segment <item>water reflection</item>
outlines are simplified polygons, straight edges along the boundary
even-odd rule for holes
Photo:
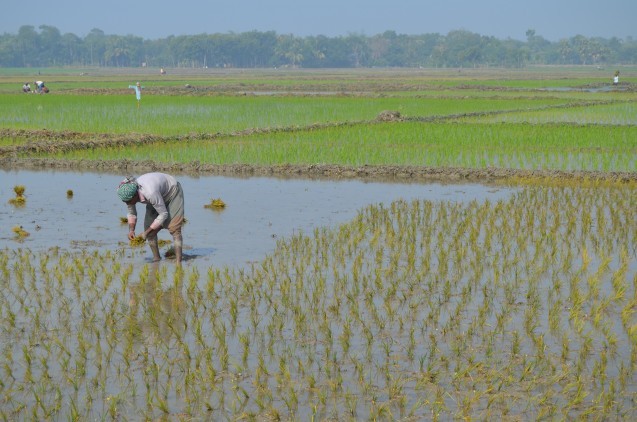
[[[154,261],[143,268],[140,274],[139,281],[129,285],[129,318],[127,322],[129,328],[128,332],[141,333],[146,341],[156,337],[166,342],[172,337],[181,338],[186,326],[186,304],[183,296],[182,281],[183,271],[177,267],[173,267],[170,274],[173,280],[168,279],[167,266]]]
[[[389,203],[398,199],[419,199],[465,201],[489,199],[494,202],[511,194],[511,190],[476,184],[455,184],[385,183],[348,180],[342,181],[267,178],[263,177],[237,178],[214,176],[197,177],[180,175],[179,179],[184,189],[187,223],[184,227],[184,252],[187,256],[186,265],[244,266],[249,262],[259,261],[274,249],[277,240],[298,232],[310,233],[315,227],[336,226],[352,219],[361,208],[373,203]],[[84,172],[0,170],[0,248],[24,247],[37,251],[57,246],[71,250],[88,249],[115,250],[123,248],[129,250],[126,225],[119,221],[126,213],[126,207],[117,197],[115,189],[124,175]],[[18,208],[7,202],[14,196],[13,187],[19,184],[25,186],[26,206]],[[224,211],[215,211],[203,207],[213,198],[221,198],[226,204]],[[23,242],[17,242],[11,229],[15,226],[21,226],[31,234]],[[144,263],[150,261],[150,252],[145,248],[140,259],[139,253],[131,250],[129,257]],[[158,237],[170,241],[170,235],[163,230]],[[66,196],[68,189],[73,191],[73,197]]]

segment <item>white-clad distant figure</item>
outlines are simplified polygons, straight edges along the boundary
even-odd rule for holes
[[[137,102],[137,106],[139,109],[141,99],[141,95],[142,87],[140,84],[140,82],[137,82],[136,85],[129,85],[129,89],[134,89],[135,91]]]

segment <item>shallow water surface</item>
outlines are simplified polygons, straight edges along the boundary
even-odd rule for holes
[[[265,178],[235,178],[216,176],[177,176],[185,192],[187,223],[184,228],[184,243],[187,262],[219,266],[242,266],[262,259],[274,250],[277,240],[301,231],[308,233],[318,227],[339,225],[352,219],[361,208],[373,203],[389,203],[398,199],[419,199],[465,201],[480,199],[498,200],[509,195],[512,190],[477,184],[452,184],[380,183],[376,182]],[[47,171],[0,170],[0,248],[27,248],[36,251],[58,246],[64,249],[89,249],[112,250],[128,247],[126,224],[120,223],[120,217],[126,216],[126,207],[116,196],[116,187],[124,175],[102,173]],[[25,185],[26,206],[16,207],[8,202],[15,195],[12,188],[17,185]],[[221,212],[203,207],[214,198],[221,198],[227,205]],[[12,230],[13,226],[22,226],[30,235],[22,241],[17,241]],[[142,230],[144,205],[138,203],[138,233]],[[171,240],[169,233],[165,229],[159,234],[160,239]],[[151,261],[148,248],[144,248],[144,261]],[[67,197],[67,190],[73,190],[73,197]]]

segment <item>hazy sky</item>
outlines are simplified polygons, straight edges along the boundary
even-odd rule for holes
[[[274,31],[279,34],[338,36],[352,34],[370,36],[392,29],[399,34],[414,34],[437,33],[444,35],[453,30],[465,30],[502,39],[509,38],[524,40],[526,31],[530,29],[552,42],[577,35],[625,38],[629,36],[637,39],[637,0],[364,0],[95,0],[2,0],[0,10],[0,33],[16,34],[21,25],[50,25],[59,29],[61,33],[71,32],[83,38],[93,27],[103,30],[106,34],[135,35],[148,39],[164,38],[170,35],[185,35],[256,31]]]

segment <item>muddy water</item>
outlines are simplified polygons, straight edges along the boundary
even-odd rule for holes
[[[178,176],[185,192],[187,223],[184,228],[184,238],[186,265],[219,266],[242,266],[262,259],[274,250],[277,240],[300,231],[310,233],[315,227],[336,226],[353,218],[358,210],[372,203],[389,203],[398,199],[419,199],[465,201],[487,199],[494,201],[511,194],[511,190],[478,184],[429,184],[389,183],[268,178],[264,177],[238,178],[215,176],[198,177]],[[117,197],[115,190],[123,175],[104,173],[53,171],[0,170],[0,248],[28,248],[36,252],[58,246],[63,249],[116,250],[124,248],[132,260],[150,262],[150,253],[147,247],[131,249],[126,238],[127,226],[119,221],[126,213],[126,207]],[[25,185],[26,206],[18,208],[9,203],[15,185]],[[220,212],[203,207],[214,198],[220,198],[228,205]],[[21,226],[31,234],[22,241],[16,240],[12,230],[13,226]],[[159,234],[160,239],[171,240],[170,235],[164,230]],[[138,204],[138,214],[143,215],[145,205]],[[67,190],[73,190],[73,197],[67,197]]]

